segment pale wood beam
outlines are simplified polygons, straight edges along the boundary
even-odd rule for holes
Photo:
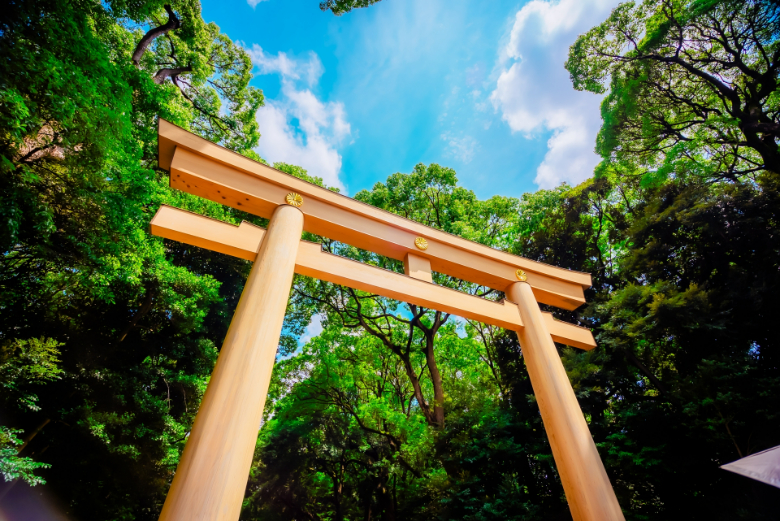
[[[505,302],[494,302],[407,276],[323,252],[320,244],[301,240],[295,263],[296,273],[351,287],[401,301],[427,307],[485,323],[513,330],[524,327],[516,305]],[[237,226],[168,206],[161,206],[151,223],[151,232],[155,235],[249,260],[254,260],[266,230],[244,222]],[[590,330],[554,319],[550,313],[542,313],[553,341],[586,350],[592,349],[597,346]]]
[[[238,520],[240,513],[276,355],[294,271],[294,259],[300,244],[304,216],[292,206],[283,206],[276,211],[260,245],[254,251],[252,267],[180,460],[160,516],[160,521],[208,520]]]
[[[551,340],[547,322],[540,310],[530,286],[524,282],[518,282],[509,287],[508,296],[516,303],[526,327],[518,330],[523,356],[552,450],[574,521],[624,521],[624,517],[565,369],[555,346]]]
[[[171,186],[220,203],[268,218],[277,206],[285,203],[285,196],[292,191],[302,195],[303,204],[299,209],[306,215],[304,230],[402,261],[409,252],[429,260],[432,270],[502,291],[517,280],[515,273],[518,268],[524,269],[535,296],[539,302],[570,310],[585,303],[583,289],[591,286],[590,274],[559,268],[490,248],[420,224],[311,184],[225,149],[160,119],[159,130],[159,146],[160,166],[171,171]],[[426,239],[428,247],[423,251],[414,245],[418,237]]]

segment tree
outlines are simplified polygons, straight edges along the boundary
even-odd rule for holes
[[[312,282],[295,286],[295,292],[302,306],[316,305],[324,312],[338,318],[346,327],[357,328],[377,338],[402,361],[421,411],[431,425],[443,427],[445,419],[444,401],[445,395],[436,355],[436,338],[440,329],[451,318],[448,314],[408,304],[408,313],[401,312],[397,301],[326,283]],[[502,231],[512,218],[516,202],[509,198],[495,197],[487,201],[478,201],[473,193],[457,186],[454,171],[435,165],[417,165],[410,175],[397,174],[389,177],[386,184],[378,183],[372,190],[355,194],[357,199],[430,226],[499,247],[507,238]],[[388,269],[402,271],[400,262],[344,245],[327,241],[325,246],[329,251]],[[434,274],[436,283],[485,296],[497,294],[493,291],[440,274]],[[426,396],[420,380],[421,371],[429,375],[432,386],[432,396]],[[424,361],[419,369],[414,363],[415,353],[423,353]]]
[[[10,411],[16,409],[39,411],[38,398],[32,391],[34,387],[60,378],[63,372],[59,367],[59,344],[52,339],[34,339],[6,342],[0,348],[0,386],[4,387],[3,400],[3,410]],[[24,432],[0,425],[0,470],[6,482],[14,482],[20,478],[32,486],[46,482],[34,473],[36,469],[50,468],[48,464],[37,462],[29,457],[18,456],[48,422],[44,421],[21,441],[16,435]]]
[[[255,159],[260,159],[252,150],[260,136],[255,114],[264,101],[262,91],[248,85],[251,75],[252,65],[249,55],[226,35],[222,34],[214,23],[206,24],[201,18],[200,1],[186,0],[174,5],[179,14],[167,3],[163,6],[167,19],[164,24],[159,7],[151,12],[142,20],[153,26],[138,41],[132,53],[131,60],[136,67],[148,73],[155,84],[165,84],[167,79],[175,86],[190,109],[190,128],[213,142],[221,144]]]
[[[688,518],[705,515],[717,519],[776,519],[772,505],[778,501],[776,489],[726,474],[717,466],[778,444],[776,389],[780,382],[780,368],[776,359],[778,336],[772,327],[777,287],[777,191],[772,179],[762,179],[761,185],[721,183],[709,184],[695,178],[670,180],[659,186],[642,188],[638,179],[608,168],[605,175],[573,188],[564,186],[522,197],[517,251],[538,260],[546,259],[595,274],[588,305],[571,317],[593,328],[599,347],[591,353],[562,349],[561,356],[619,499],[629,519]],[[503,361],[502,376],[512,391],[511,381],[522,381],[512,369],[517,360]],[[509,338],[498,335],[495,342],[499,352],[508,347],[522,354]],[[511,399],[514,410],[523,402]]]
[[[229,221],[262,220],[168,189],[167,174],[156,168],[156,118],[163,117],[251,157],[259,135],[253,114],[262,101],[262,92],[248,85],[252,65],[245,52],[211,24],[203,23],[197,2],[64,2],[10,2],[0,14],[0,186],[4,195],[0,208],[0,339],[3,350],[3,462],[6,478],[45,479],[52,492],[60,497],[69,514],[82,518],[141,519],[156,518],[249,268],[249,263],[163,241],[148,234],[148,222],[163,202]],[[35,346],[37,341],[56,344],[58,378],[34,387],[24,377],[38,365],[18,346]],[[17,394],[35,407],[14,405]],[[168,65],[193,70],[162,71]]]
[[[288,517],[328,517],[344,519],[382,515],[387,519],[395,519],[399,494],[403,497],[408,487],[413,486],[430,460],[430,437],[425,435],[427,423],[414,402],[414,391],[406,378],[403,363],[371,335],[355,335],[339,325],[334,324],[304,347],[300,354],[280,364],[276,370],[287,382],[284,388],[285,395],[278,404],[259,442],[256,469],[250,482],[250,507],[243,512],[247,519],[254,517],[260,512],[279,512]]]
[[[366,8],[382,0],[325,0],[320,3],[320,9],[324,11],[330,10],[335,16],[340,16],[349,12],[357,8]]]
[[[763,519],[772,500],[771,491],[758,488],[751,482],[721,475],[716,466],[777,444],[780,418],[774,413],[780,374],[776,353],[779,340],[771,325],[777,306],[773,296],[778,286],[776,230],[777,190],[763,190],[746,185],[669,184],[646,193],[647,201],[637,205],[631,236],[634,243],[621,263],[624,283],[592,310],[599,323],[598,342],[612,360],[604,363],[605,378],[621,397],[613,413],[622,428],[610,434],[608,461],[621,481],[634,481],[631,497],[624,497],[638,512],[661,514],[670,510],[684,516],[737,517]],[[655,483],[651,489],[642,483]],[[630,364],[619,369],[624,360]]]
[[[646,182],[656,182],[671,176],[698,176],[709,180],[726,179],[734,181],[766,171],[780,176],[780,98],[778,91],[780,76],[780,5],[771,0],[725,1],[697,0],[647,0],[638,4],[624,3],[617,7],[606,21],[578,38],[571,48],[567,64],[575,89],[607,94],[602,104],[603,125],[597,140],[597,151],[624,174],[642,176]]]
[[[603,124],[596,146],[604,160],[596,170],[599,204],[578,214],[612,230],[599,250],[610,253],[610,276],[597,291],[582,320],[594,326],[600,350],[568,359],[570,377],[582,372],[586,406],[608,470],[622,504],[637,519],[674,516],[725,519],[773,519],[777,493],[768,487],[723,475],[718,465],[777,444],[776,388],[780,383],[776,334],[771,328],[777,280],[777,236],[778,112],[779,9],[777,2],[682,2],[662,0],[620,5],[605,22],[587,32],[571,47],[567,66],[576,89],[607,94],[602,105]],[[590,363],[596,371],[580,371]],[[566,197],[580,198],[573,190]]]

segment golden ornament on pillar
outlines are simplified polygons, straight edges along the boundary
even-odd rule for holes
[[[296,208],[302,206],[303,202],[302,196],[300,194],[293,192],[286,194],[285,200],[288,204]]]
[[[515,273],[516,277],[519,281],[527,281],[527,276],[525,272],[521,269],[517,269]]]
[[[416,247],[421,250],[427,250],[428,246],[428,243],[426,239],[422,237],[417,237],[414,242]]]

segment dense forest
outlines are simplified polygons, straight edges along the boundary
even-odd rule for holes
[[[559,345],[560,354],[627,519],[780,520],[780,490],[721,470],[718,466],[780,444],[780,301],[780,202],[780,3],[770,0],[639,0],[621,5],[571,46],[566,64],[574,88],[603,95],[603,125],[594,146],[602,159],[592,178],[578,185],[480,201],[446,166],[418,164],[410,173],[396,173],[354,198],[436,228],[531,259],[594,274],[587,305],[571,313],[549,307],[559,318],[591,328],[600,346],[589,353]],[[227,221],[266,224],[265,220],[168,188],[168,173],[157,166],[156,120],[161,117],[253,159],[260,135],[255,115],[265,98],[250,82],[253,68],[246,50],[201,18],[199,1],[10,0],[0,12],[0,473],[0,513],[24,494],[46,493],[73,520],[156,520],[250,267],[246,261],[150,236],[148,222],[162,203]],[[571,519],[515,333],[312,279],[296,276],[242,513],[245,520],[528,520]],[[403,273],[401,262],[309,235],[333,253]],[[435,273],[435,283],[499,301],[504,294]],[[330,0],[319,5],[337,16],[378,0]],[[299,338],[312,319],[323,324],[322,332],[299,347]],[[298,166],[276,163],[279,170],[323,185]]]

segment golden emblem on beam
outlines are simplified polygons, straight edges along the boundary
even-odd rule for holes
[[[515,273],[516,277],[519,281],[525,281],[527,280],[527,276],[525,272],[521,269],[517,269]]]
[[[426,239],[422,237],[417,237],[414,242],[416,247],[421,250],[427,250],[428,246],[428,243]]]
[[[288,204],[297,208],[298,207],[302,206],[303,202],[302,196],[300,194],[293,192],[286,194],[285,200]]]

